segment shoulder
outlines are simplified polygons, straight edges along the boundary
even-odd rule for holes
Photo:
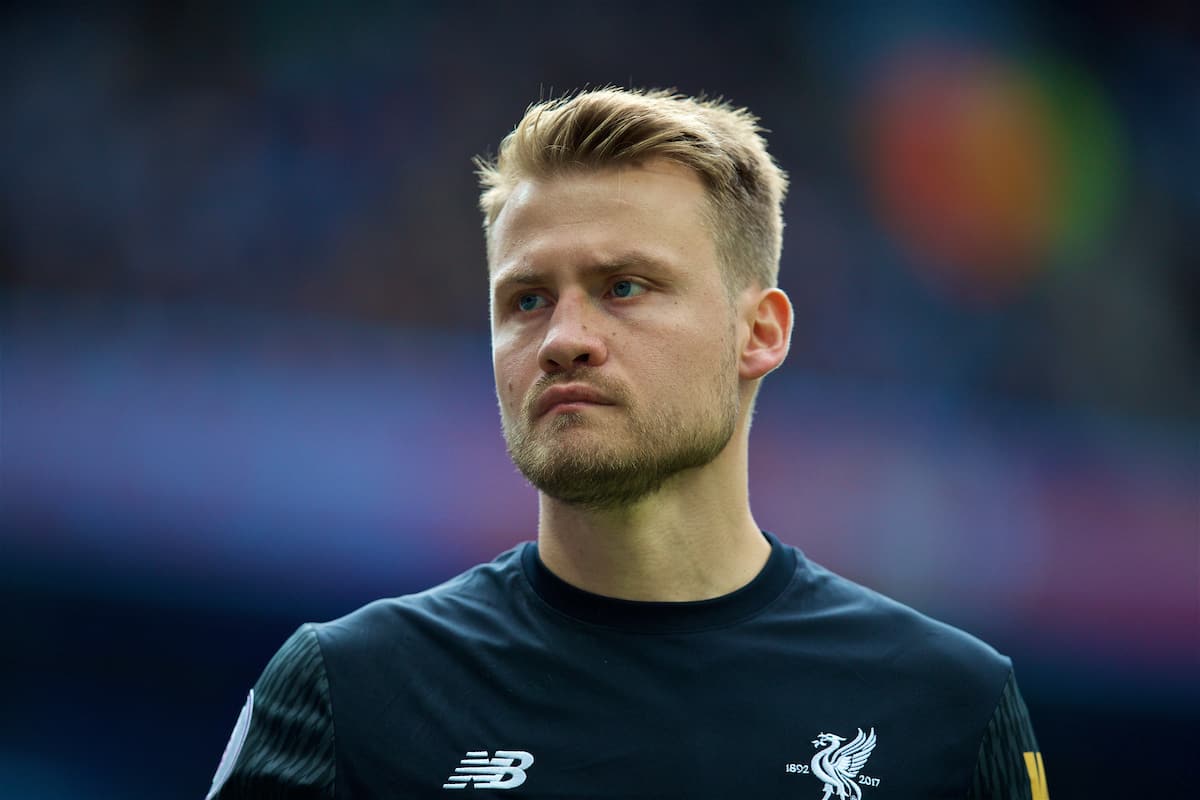
[[[491,626],[515,593],[513,584],[523,580],[519,555],[525,545],[518,545],[487,563],[476,566],[443,583],[417,593],[376,600],[338,619],[309,625],[326,660],[350,652],[359,656],[381,650],[391,653],[407,650],[416,642],[440,637],[461,635],[473,629]]]
[[[934,677],[941,686],[954,686],[994,703],[999,696],[1012,669],[1011,660],[974,635],[922,613],[907,605],[837,574],[801,556],[799,568],[802,582],[801,599],[805,619],[822,631],[822,636],[837,642],[840,652],[857,653],[861,660],[884,666],[890,675],[919,684]]]
[[[237,800],[241,798],[287,797],[316,799],[332,797],[335,776],[334,731],[328,684],[321,655],[312,626],[304,625],[285,641],[269,662],[247,698],[215,775],[206,800]]]

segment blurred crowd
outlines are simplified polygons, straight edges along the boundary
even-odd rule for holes
[[[486,330],[485,266],[470,158],[493,149],[528,103],[583,86],[619,83],[722,95],[760,114],[776,156],[792,176],[782,277],[800,312],[792,365],[854,378],[936,386],[967,397],[1180,419],[1197,409],[1197,224],[1200,220],[1200,55],[1195,18],[1167,3],[1121,12],[1066,4],[1047,9],[1001,4],[902,4],[883,15],[849,4],[594,4],[406,2],[392,5],[299,3],[85,6],[8,12],[0,42],[0,271],[5,292],[180,302],[382,321],[416,329]]]

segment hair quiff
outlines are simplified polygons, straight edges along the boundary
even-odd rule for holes
[[[667,158],[694,170],[705,182],[710,200],[708,223],[725,270],[726,285],[732,292],[754,284],[764,288],[776,286],[782,242],[782,203],[787,187],[787,176],[768,153],[757,116],[720,99],[691,98],[668,90],[641,91],[608,87],[569,95],[530,106],[516,128],[503,139],[495,159],[476,158],[481,188],[480,205],[488,232],[517,184],[523,180],[545,178],[575,170],[637,164],[653,158]]]

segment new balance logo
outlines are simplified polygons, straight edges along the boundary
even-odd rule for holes
[[[463,789],[470,785],[477,789],[510,789],[522,785],[526,779],[526,771],[534,762],[534,758],[530,753],[522,751],[497,750],[494,757],[489,757],[489,752],[485,751],[468,751],[459,766],[443,785],[443,789]]]

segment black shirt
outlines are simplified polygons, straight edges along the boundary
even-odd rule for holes
[[[977,639],[830,572],[766,533],[772,549],[766,566],[750,584],[722,598],[682,603],[624,601],[583,592],[548,572],[531,541],[421,594],[374,602],[336,621],[302,626],[273,657],[251,694],[210,793],[212,800],[243,798],[447,798],[465,790],[473,797],[563,799],[640,798],[866,798],[992,798],[1046,800],[1043,763],[1008,660]]]

